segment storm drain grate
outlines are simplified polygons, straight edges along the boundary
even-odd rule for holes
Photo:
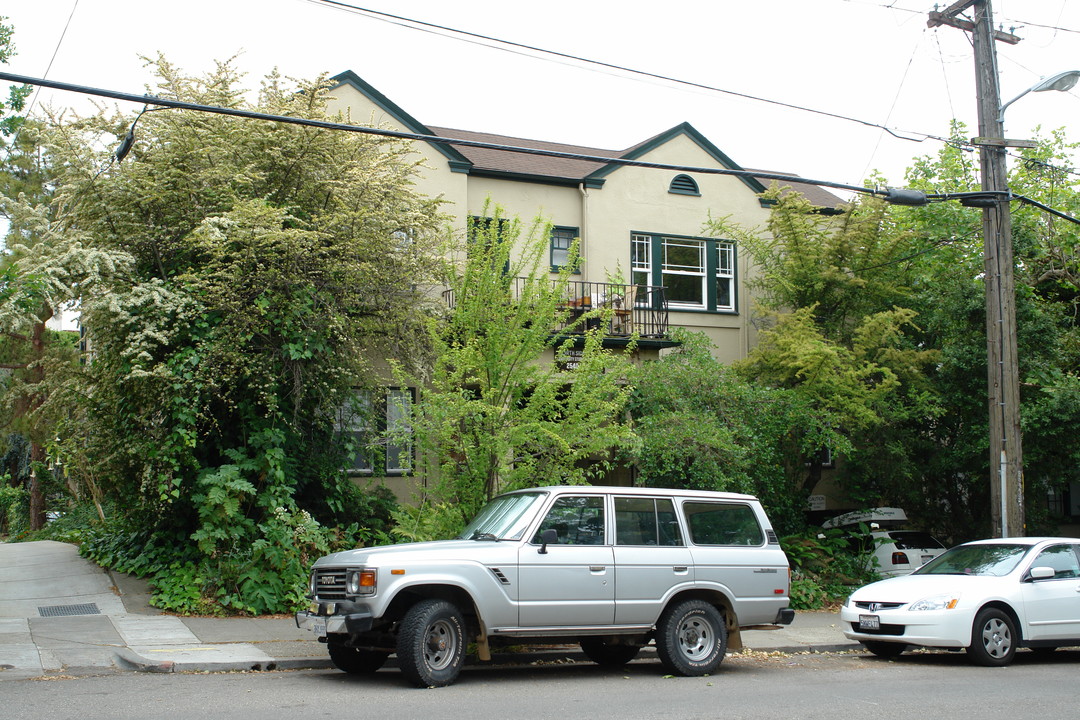
[[[44,617],[77,616],[75,615],[96,615],[101,614],[99,609],[96,603],[85,603],[81,604],[63,605],[38,607],[39,616]]]

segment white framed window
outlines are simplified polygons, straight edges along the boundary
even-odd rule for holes
[[[698,310],[714,312],[737,312],[736,297],[736,248],[733,242],[715,239],[686,237],[650,233],[636,232],[631,234],[631,262],[632,282],[636,285],[663,286],[669,307],[675,310]]]
[[[717,257],[715,276],[716,280],[715,289],[715,309],[733,311],[735,307],[734,294],[735,272],[735,248],[733,243],[727,242],[715,242]]]
[[[666,294],[669,306],[684,306],[696,309],[706,309],[706,252],[705,241],[699,240],[664,237],[661,242],[663,262],[661,269],[661,283],[666,289]]]
[[[637,286],[645,286],[652,285],[651,271],[652,265],[652,239],[649,235],[639,234],[631,234],[631,282]],[[644,298],[645,293],[639,293],[639,297]]]

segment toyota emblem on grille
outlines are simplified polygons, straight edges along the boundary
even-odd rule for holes
[[[325,575],[319,577],[318,581],[320,585],[334,585],[337,581],[336,577],[332,575]]]

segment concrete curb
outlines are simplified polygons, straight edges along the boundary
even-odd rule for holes
[[[336,668],[327,656],[292,657],[282,658],[268,657],[266,661],[259,662],[241,661],[164,661],[156,662],[141,656],[127,648],[123,648],[123,654],[117,653],[118,664],[123,669],[141,672],[156,673],[266,672],[281,670],[332,670]],[[474,656],[468,656],[464,664],[471,667],[486,666],[543,664],[560,661],[578,664],[591,664],[589,660],[579,649],[541,650],[533,652],[494,653],[491,661],[481,661]],[[790,654],[807,654],[858,651],[863,647],[857,643],[837,643],[803,646],[776,646],[765,648],[746,648],[750,652],[760,652]],[[647,647],[637,659],[642,660],[656,660],[655,649]],[[395,657],[390,657],[384,668],[393,669],[397,667]]]

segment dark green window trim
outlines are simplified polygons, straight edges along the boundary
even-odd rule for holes
[[[631,278],[635,285],[665,286],[669,310],[679,312],[700,312],[734,314],[738,313],[737,272],[737,256],[734,242],[727,240],[633,231],[631,235]],[[701,303],[680,301],[680,290],[700,293]],[[726,294],[728,303],[719,303]]]
[[[550,267],[552,272],[559,272],[565,264],[570,247],[580,236],[578,228],[565,226],[552,226],[550,238]],[[580,268],[575,268],[572,274],[580,274]]]

